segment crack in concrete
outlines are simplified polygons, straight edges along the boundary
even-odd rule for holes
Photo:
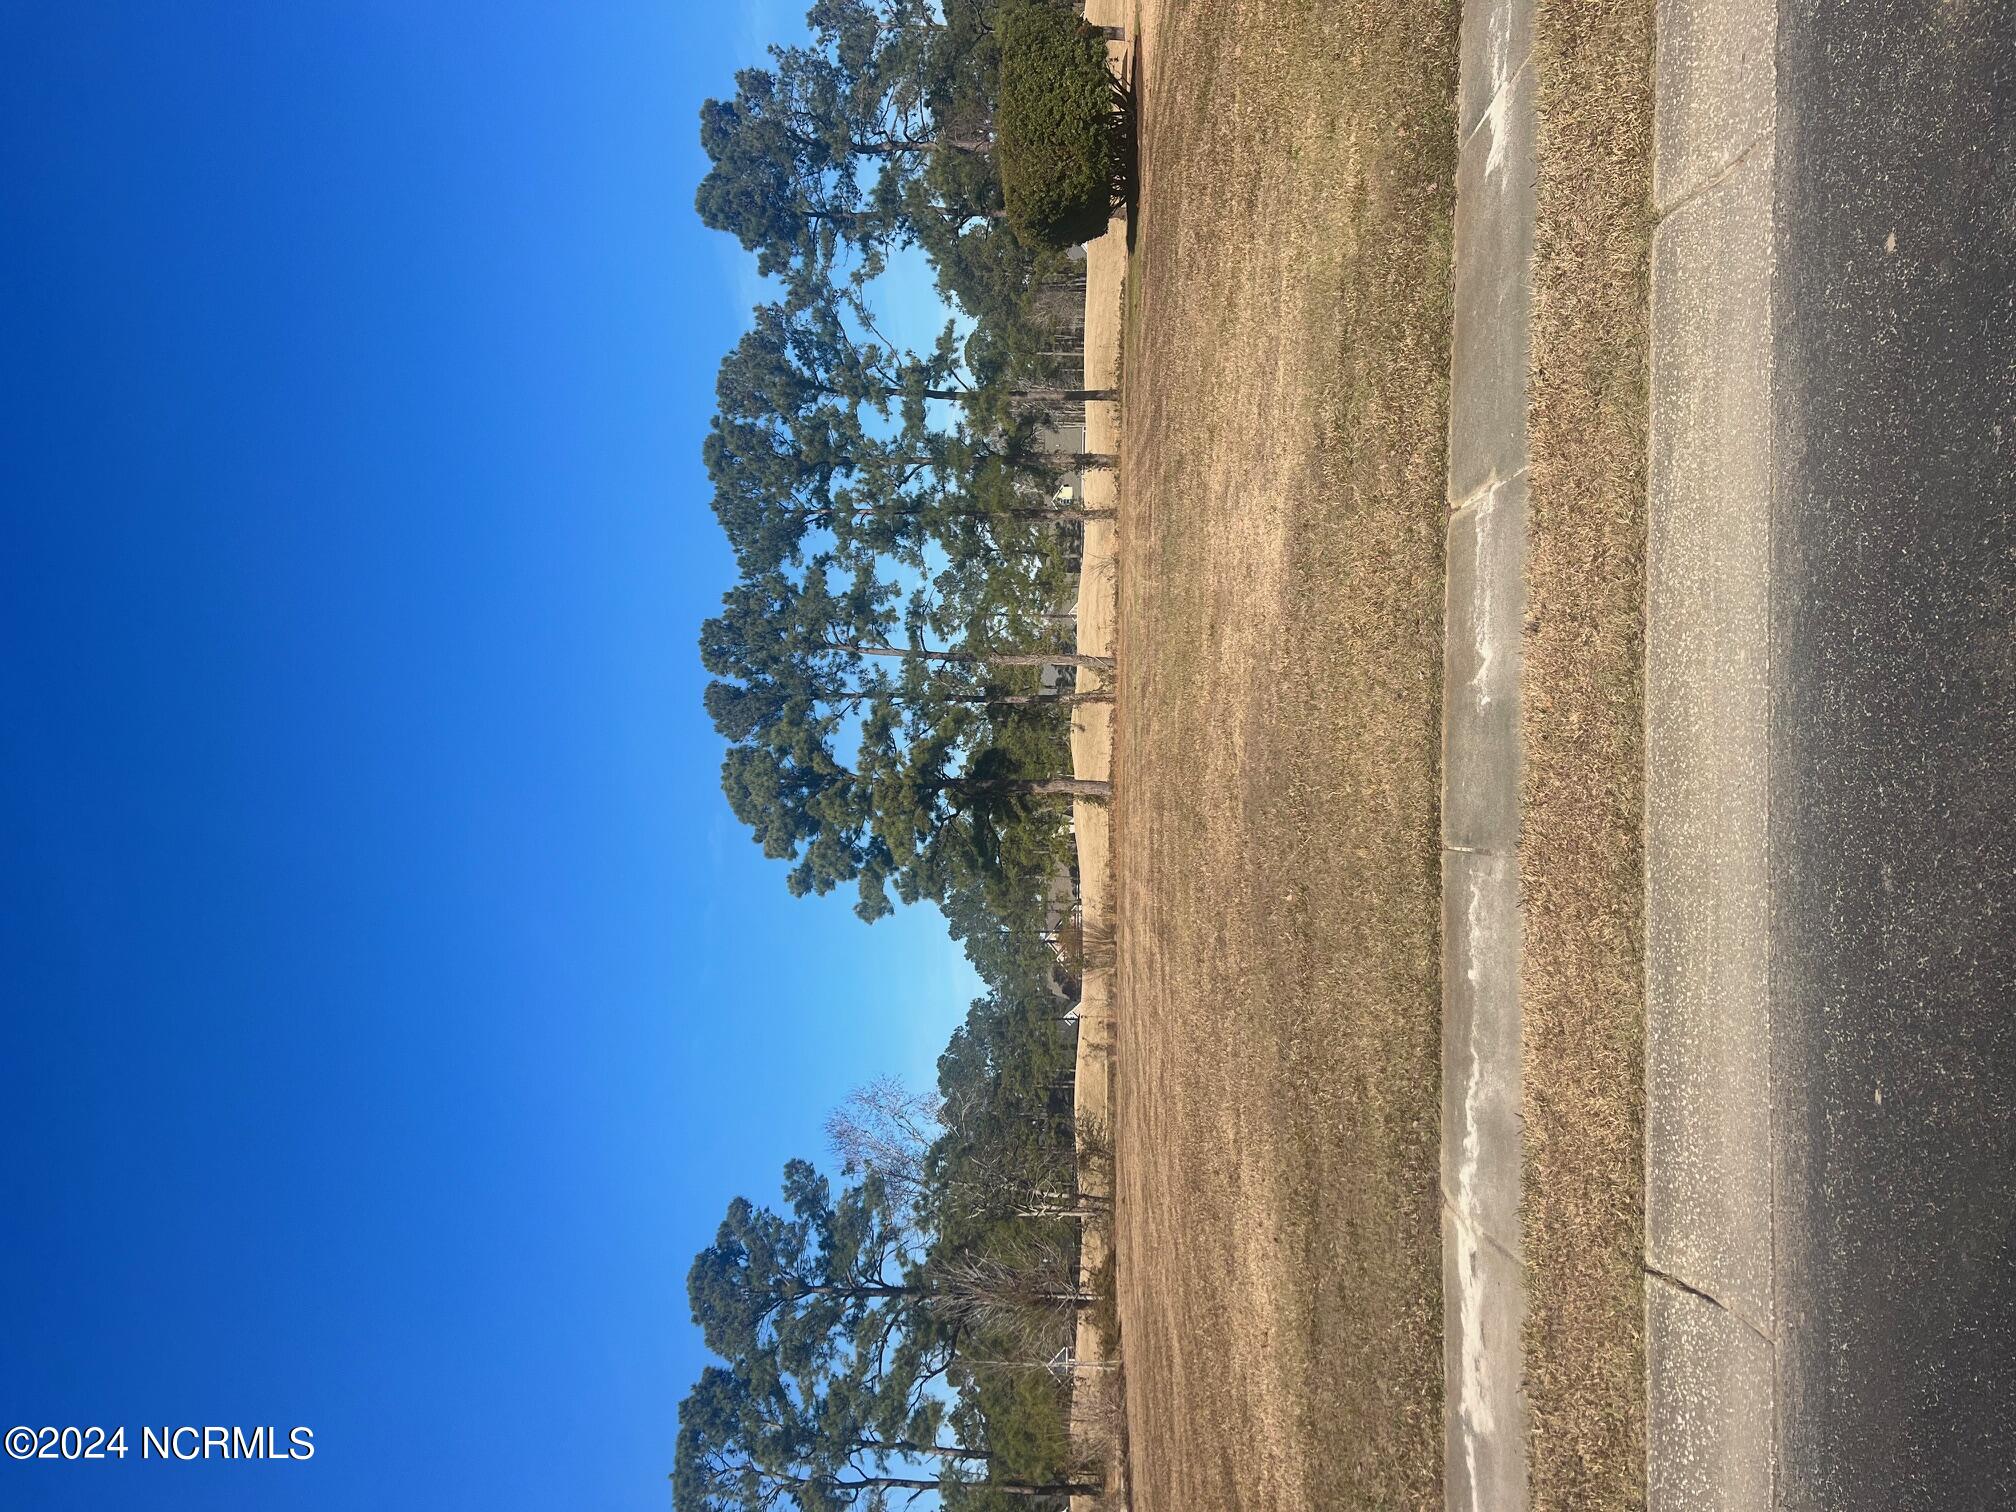
[[[1442,1206],[1453,1221],[1463,1228],[1466,1233],[1496,1251],[1513,1264],[1523,1266],[1522,1257],[1490,1231],[1480,1226],[1466,1215],[1444,1187],[1441,1191]]]
[[[1736,1309],[1730,1306],[1706,1290],[1690,1283],[1675,1275],[1645,1263],[1642,1268],[1645,1275],[1664,1282],[1678,1290],[1701,1299],[1738,1322],[1765,1343],[1775,1348],[1775,1336]]]
[[[1741,169],[1758,149],[1774,141],[1772,133],[1767,132],[1755,139],[1713,176],[1683,193],[1671,204],[1663,208],[1655,207],[1654,223],[1659,226],[1683,209],[1704,198],[1725,183]]]

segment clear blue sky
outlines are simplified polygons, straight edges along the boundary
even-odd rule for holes
[[[820,1121],[849,1086],[888,1069],[923,1079],[975,985],[934,913],[861,927],[842,900],[793,901],[718,795],[719,745],[699,713],[695,632],[730,577],[697,461],[716,360],[740,329],[752,282],[742,256],[693,217],[696,109],[791,11],[626,2],[0,2],[0,1199],[0,1424],[307,1424],[318,1446],[311,1464],[0,1464],[0,1507],[650,1509],[666,1506],[676,1401],[702,1360],[683,1297],[684,1269],[736,1191],[768,1197],[787,1154],[820,1152]]]

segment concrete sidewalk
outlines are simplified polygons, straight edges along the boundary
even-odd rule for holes
[[[1444,987],[1442,1156],[1445,1376],[1445,1501],[1451,1511],[1517,1512],[1526,1505],[1528,1427],[1521,1346],[1525,1283],[1521,1236],[1522,1106],[1519,873],[1520,691],[1527,525],[1526,386],[1535,205],[1533,97],[1526,65],[1532,0],[1468,0],[1461,33],[1448,502],[1444,693],[1443,851]]]
[[[1649,1507],[1667,1509],[1971,1508],[2016,1505],[2016,643],[2016,4],[2007,0],[1661,0],[1658,31],[1646,676],[1646,1311]],[[1527,522],[1525,433],[1536,138],[1528,54],[1535,0],[1467,0],[1463,32],[1447,566],[1444,859],[1445,979],[1443,1150],[1447,1505],[1516,1512],[1528,1502],[1522,1355],[1519,685]]]

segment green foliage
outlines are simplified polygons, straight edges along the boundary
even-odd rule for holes
[[[786,1166],[783,1211],[736,1199],[713,1245],[697,1256],[688,1281],[694,1316],[723,1365],[709,1366],[681,1405],[673,1485],[677,1512],[724,1512],[774,1508],[880,1508],[889,1494],[936,1488],[950,1504],[982,1510],[1007,1493],[1016,1507],[1065,1491],[1070,1460],[1062,1399],[1054,1386],[1010,1384],[969,1364],[954,1369],[958,1350],[1001,1346],[960,1322],[967,1313],[959,1268],[923,1244],[923,1233],[892,1205],[875,1173],[835,1193],[807,1162]],[[957,1401],[943,1394],[947,1383],[960,1389]]]
[[[1034,658],[1069,649],[1079,527],[1054,514],[1055,480],[1076,464],[1049,451],[1047,420],[1077,382],[1083,266],[1025,236],[1000,171],[1004,51],[1033,5],[998,16],[995,0],[813,0],[804,44],[773,50],[702,111],[702,218],[737,237],[780,288],[722,363],[703,457],[739,578],[700,633],[707,713],[728,744],[721,780],[732,809],[799,894],[852,887],[871,922],[901,901],[935,900],[989,987],[947,1049],[908,1146],[874,1160],[849,1156],[842,1185],[792,1161],[778,1206],[737,1199],[688,1276],[693,1314],[717,1357],[681,1407],[673,1504],[683,1512],[892,1507],[929,1493],[954,1512],[1060,1507],[1070,1488],[1069,1388],[1035,1366],[1071,1335],[1078,1297],[1077,1226],[1050,1206],[1075,1186],[1074,1033],[1060,1018],[1071,981],[1054,933],[1076,864],[1065,808],[1041,781],[1070,771],[1070,709]],[[885,338],[872,308],[874,275],[905,245],[925,252],[943,295],[969,318],[914,351]],[[1066,60],[1080,108],[1114,108],[1098,40],[1054,9],[1047,57]],[[1097,171],[1097,231],[1113,175],[1110,151]],[[1039,47],[1019,53],[1025,74],[1046,67]]]
[[[950,1420],[953,1433],[978,1436],[996,1457],[990,1467],[1000,1478],[1042,1482],[1052,1480],[1075,1469],[1070,1433],[1070,1389],[1045,1372],[1028,1370],[984,1370],[967,1384]],[[1027,1512],[1028,1500],[983,1486],[963,1487],[956,1496],[946,1496],[948,1512]]]
[[[1002,190],[988,141],[996,115],[997,47],[990,9],[976,0],[947,0],[940,19],[925,0],[817,0],[806,46],[773,49],[769,66],[738,73],[734,97],[703,110],[703,144],[713,163],[700,198],[709,222],[734,232],[785,285],[723,362],[703,458],[742,578],[702,634],[709,714],[732,745],[722,773],[730,804],[799,894],[856,886],[863,918],[965,889],[1004,902],[1055,870],[1069,852],[1060,804],[1032,799],[1030,784],[1069,770],[1067,709],[1032,702],[1046,688],[1039,668],[995,660],[1061,646],[1049,616],[1072,598],[1068,558],[1077,527],[1044,517],[1067,460],[1045,450],[1044,411],[1076,363],[1056,360],[1083,318],[1073,270],[1060,256],[1027,249],[1001,220]],[[927,350],[904,350],[880,335],[863,283],[890,247],[916,242],[974,321],[964,338],[951,322]]]
[[[1071,10],[1034,0],[1017,0],[1004,8],[997,25],[1001,53],[995,151],[1009,224],[1034,248],[1060,249],[1090,240],[1105,232],[1115,186],[1124,170],[1124,125],[1100,32],[1084,24]]]
[[[949,61],[933,40],[938,28],[927,0],[817,0],[807,15],[810,37],[804,46],[771,48],[769,66],[740,70],[733,99],[705,101],[701,113],[701,143],[712,164],[696,195],[696,207],[707,225],[729,232],[757,255],[760,271],[778,276],[794,289],[820,287],[836,278],[857,286],[878,272],[889,248],[914,238],[913,215],[936,213],[911,192],[933,155],[926,105]]]
[[[769,856],[792,863],[786,882],[794,894],[823,893],[851,882],[860,890],[859,913],[869,921],[890,912],[889,888],[904,902],[944,898],[955,885],[1004,874],[1004,867],[1049,865],[1062,841],[1064,809],[1039,791],[1041,779],[1067,764],[1068,718],[1057,704],[1007,702],[1035,686],[1038,667],[990,665],[989,640],[1034,638],[1021,603],[980,595],[964,610],[957,651],[929,651],[917,643],[933,626],[946,627],[925,597],[899,609],[891,586],[863,573],[841,578],[823,556],[795,578],[780,568],[743,579],[701,631],[702,661],[716,679],[705,696],[716,726],[732,743],[723,765],[723,787],[732,808]],[[957,581],[937,585],[956,600]],[[852,738],[851,758],[838,748]]]

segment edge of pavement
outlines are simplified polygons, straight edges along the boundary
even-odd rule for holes
[[[1646,1190],[1647,1504],[1652,1510],[1769,1507],[1774,1496],[1775,1349],[1769,954],[1769,711],[1770,507],[1774,470],[1772,330],[1776,0],[1660,0],[1656,57],[1651,392],[1646,615]]]
[[[2016,219],[2016,38],[2006,3],[1908,7],[1883,0],[1662,0],[1657,62],[1647,743],[1647,1383],[1652,1409],[1646,1494],[1652,1510],[2008,1505],[2016,1482],[2016,1350],[2016,1039],[2008,1009],[2016,976],[2006,911],[2016,860],[2016,663],[2009,631],[2016,543]]]

